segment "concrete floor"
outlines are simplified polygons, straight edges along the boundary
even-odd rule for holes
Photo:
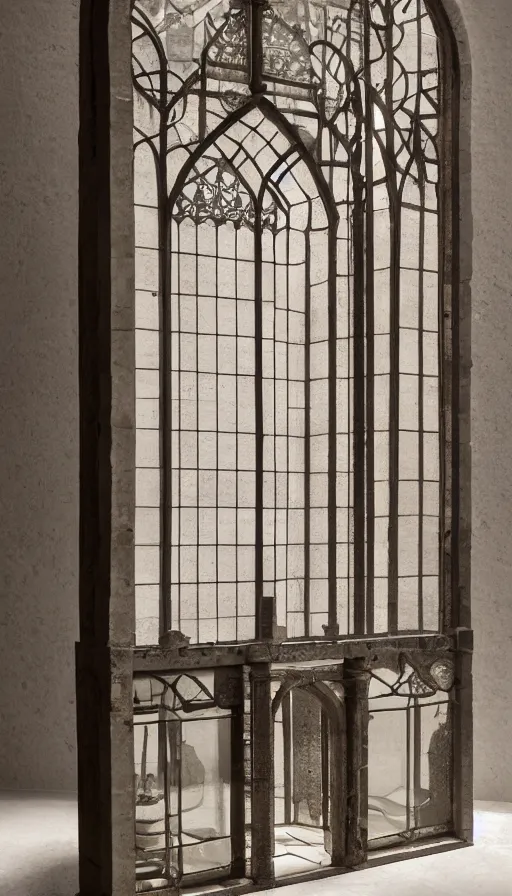
[[[480,803],[476,805],[474,847],[430,857],[405,861],[315,882],[314,887],[315,896],[412,896],[503,896],[512,896],[512,803]],[[6,792],[0,794],[0,896],[73,896],[77,891],[77,832],[76,799],[73,795]],[[289,886],[276,891],[283,896],[311,896],[312,883]]]

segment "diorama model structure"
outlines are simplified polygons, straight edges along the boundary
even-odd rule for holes
[[[82,560],[80,642],[77,647],[80,845],[80,896],[238,892],[339,873],[373,862],[459,846],[472,840],[471,625],[469,611],[468,489],[460,433],[468,386],[461,372],[458,279],[458,75],[455,43],[440,3],[429,0],[116,0],[88,0],[82,10],[82,58],[81,223]]]

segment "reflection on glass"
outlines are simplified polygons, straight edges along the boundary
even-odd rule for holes
[[[451,728],[451,704],[448,693],[439,688],[450,688],[453,679],[450,661],[437,661],[420,676],[402,657],[395,668],[373,669],[369,690],[369,745],[368,764],[369,786],[368,809],[368,837],[374,847],[385,842],[397,842],[414,837],[449,829],[451,824],[452,749]]]
[[[214,878],[228,873],[231,861],[230,818],[231,794],[231,715],[216,706],[213,694],[213,672],[199,676],[182,674],[137,678],[134,683],[134,737],[135,759],[137,891],[140,892],[169,884],[178,884],[182,878],[198,873],[211,873]]]
[[[327,727],[320,701],[315,694],[304,688],[296,687],[284,694],[275,714],[274,735],[274,797],[275,827],[274,870],[277,878],[308,872],[331,864],[329,818],[323,818],[324,811],[328,816],[329,782]],[[279,682],[274,684],[274,699],[279,690]]]

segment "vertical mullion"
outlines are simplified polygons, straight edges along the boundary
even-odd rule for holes
[[[195,316],[196,324],[195,330],[196,352],[196,384],[195,393],[196,417],[196,535],[196,641],[200,641],[199,625],[200,613],[199,589],[200,549],[200,488],[199,465],[199,451],[200,447],[199,430],[200,403],[199,384],[199,360],[200,356],[199,345],[199,259],[198,255],[199,251],[198,228],[196,224],[195,231],[195,254],[196,312]]]
[[[324,631],[327,636],[334,637],[339,634],[339,626],[337,622],[337,497],[336,493],[337,451],[337,383],[336,379],[337,331],[337,293],[336,270],[337,244],[336,223],[329,216],[328,233],[328,323],[329,327],[328,338],[328,624]]]
[[[293,742],[292,719],[291,706],[292,692],[288,692],[283,698],[282,704],[284,763],[284,816],[285,824],[292,824],[292,758]]]
[[[327,714],[322,707],[321,716],[320,745],[321,747],[321,779],[322,823],[324,832],[329,829],[329,755],[329,720]]]
[[[421,755],[422,751],[421,746],[422,731],[421,714],[421,706],[417,697],[415,697],[413,708],[413,739],[414,749],[413,772],[414,813],[414,826],[416,829],[420,827],[420,804],[421,800],[420,796],[421,786]]]
[[[375,569],[375,485],[374,456],[375,434],[374,377],[375,358],[374,339],[374,248],[373,133],[373,114],[371,94],[370,30],[371,26],[369,8],[365,4],[364,25],[365,107],[365,167],[366,189],[366,222],[365,239],[366,275],[365,290],[366,312],[366,530],[367,534],[366,563],[366,634],[373,634],[375,625],[374,619]]]
[[[168,227],[167,180],[167,113],[160,111],[157,187],[159,249],[158,254],[159,282],[159,375],[160,396],[159,401],[159,455],[160,477],[160,611],[159,630],[161,634],[171,628],[170,612],[170,584],[169,580],[170,550],[169,536],[172,508],[169,499],[169,477],[173,473],[168,468],[168,455],[172,438],[168,431],[168,412],[169,400],[168,377],[173,375],[169,369],[168,344],[169,322],[170,313],[168,289],[168,274],[170,259],[170,235]],[[160,65],[160,97],[167,97],[167,67]]]
[[[263,425],[262,338],[262,253],[261,210],[258,203],[255,209],[254,233],[255,237],[254,262],[255,290],[255,403],[255,446],[256,458],[255,485],[256,495],[255,502],[256,506],[255,517],[255,588],[256,610],[256,639],[272,638],[271,623],[269,631],[265,602],[263,598],[263,444]]]
[[[172,265],[172,215],[166,221],[166,239],[160,251],[164,256],[166,275],[165,291],[162,281],[159,316],[160,338],[159,402],[160,416],[159,424],[160,476],[161,495],[160,502],[160,536],[161,608],[160,633],[178,627],[173,622],[171,575],[173,548],[173,428],[172,351],[171,269]],[[178,617],[180,612],[178,600]],[[177,300],[179,306],[179,294]]]
[[[177,781],[178,803],[177,809],[178,817],[178,881],[181,881],[183,877],[183,840],[182,817],[183,813],[182,796],[182,744],[183,740],[182,733],[182,722],[180,721],[177,726],[178,735],[177,754],[177,760],[178,772]]]
[[[270,664],[259,663],[251,666],[251,744],[252,778],[251,837],[251,875],[255,883],[263,887],[273,886],[274,878],[273,853],[274,835],[274,781],[273,744],[274,740]]]
[[[286,230],[286,247],[285,251],[286,265],[285,269],[286,283],[286,293],[287,297],[286,306],[286,386],[283,390],[283,395],[286,394],[286,434],[287,444],[289,443],[290,433],[289,383],[290,381],[290,322],[289,287],[290,223],[288,218]],[[289,581],[289,523],[290,491],[290,473],[287,469],[286,490],[286,504],[284,529],[285,537],[285,558],[286,566],[285,570],[286,590],[286,632],[288,636],[288,603]]]
[[[424,626],[423,569],[424,517],[424,404],[424,273],[425,247],[425,177],[424,160],[422,156],[421,138],[415,134],[415,150],[420,157],[417,161],[420,212],[419,216],[418,277],[418,583],[417,587],[418,601],[418,630],[423,632]],[[423,87],[422,76],[422,48],[421,7],[420,0],[417,0],[417,63],[418,81],[417,108],[421,103],[421,92]]]
[[[215,226],[215,354],[216,388],[215,393],[216,409],[216,488],[215,511],[215,546],[216,556],[215,583],[216,605],[216,639],[219,640],[219,440],[219,342],[219,231],[219,227]],[[238,425],[235,429],[235,439],[237,440]],[[237,415],[237,407],[235,407],[235,415]],[[198,418],[198,430],[199,428],[199,416]],[[199,458],[199,447],[198,449],[198,460]],[[235,373],[235,383],[237,378]],[[235,418],[237,424],[237,416]]]
[[[277,613],[277,593],[278,589],[277,574],[277,526],[278,516],[277,487],[278,479],[277,456],[277,382],[276,373],[277,369],[276,358],[277,336],[277,302],[276,298],[277,274],[276,232],[272,233],[273,259],[274,293],[273,312],[273,348],[272,357],[273,367],[272,371],[273,375],[273,455],[274,480],[273,537],[274,603],[274,613]],[[288,454],[287,452],[286,477],[288,481]],[[264,193],[262,196],[262,204],[264,200]]]
[[[166,714],[165,708],[160,707],[158,714],[158,779],[162,775],[162,784],[164,792],[164,807],[165,815],[164,819],[165,855],[165,874],[168,880],[170,876],[171,854],[170,838],[171,836],[169,814],[170,816],[169,795],[170,782],[169,779],[169,767],[167,741],[168,737]],[[158,783],[160,787],[160,779]]]
[[[178,300],[178,316],[177,327],[178,347],[177,351],[178,355],[177,367],[178,413],[178,426],[177,430],[178,436],[178,455],[177,470],[178,492],[178,536],[176,545],[177,563],[176,567],[177,571],[176,577],[177,581],[178,605],[178,627],[181,631],[181,552],[182,530],[182,516],[181,512],[182,496],[182,430],[181,426],[182,422],[181,415],[181,334],[181,268],[180,261],[181,257],[180,246],[180,228],[178,225],[177,230],[177,252],[176,252]],[[197,299],[196,301],[196,312],[197,310]]]
[[[365,445],[365,307],[364,258],[365,254],[364,233],[363,190],[361,172],[354,167],[352,174],[352,183],[354,204],[353,219],[354,279],[354,434],[353,442],[354,449],[354,634],[359,635],[364,634],[365,628]]]
[[[231,869],[234,877],[244,877],[245,869],[245,822],[244,757],[244,718],[243,703],[234,709],[230,723],[231,739],[231,765],[232,769],[230,795],[230,827],[232,850],[232,856]]]
[[[411,817],[411,800],[410,796],[411,790],[411,719],[410,721],[411,712],[410,699],[405,710],[406,722],[406,831],[409,832],[411,827],[410,819]]]
[[[400,259],[401,251],[400,230],[401,226],[399,201],[397,196],[396,167],[389,176],[390,226],[390,371],[389,394],[389,518],[388,541],[388,634],[396,634],[398,630],[398,517],[399,495],[399,394],[400,378],[399,369],[400,363],[399,344],[400,298]],[[394,67],[393,44],[393,6],[391,0],[386,0],[385,12],[386,16],[386,26],[385,30],[386,48],[385,104],[387,112],[386,131],[386,145],[388,157],[395,167],[393,100],[393,83]]]
[[[307,638],[310,634],[311,616],[310,594],[311,546],[311,282],[311,254],[310,241],[311,219],[311,205],[309,211],[309,218],[305,235],[305,355],[304,388],[305,397],[304,405],[304,530],[304,633]]]
[[[235,244],[235,269],[234,273],[235,281],[235,295],[234,304],[235,308],[234,312],[235,316],[235,400],[236,404],[235,413],[235,466],[236,470],[235,475],[235,582],[234,586],[235,592],[235,639],[238,639],[239,631],[239,584],[238,580],[239,570],[238,548],[239,543],[239,446],[238,404],[239,402],[239,380],[238,373],[239,361],[238,308],[238,229],[235,228],[234,234]],[[219,509],[217,505],[217,514],[219,513]]]

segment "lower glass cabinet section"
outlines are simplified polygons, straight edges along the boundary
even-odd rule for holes
[[[332,668],[302,668],[298,665],[289,669],[274,669],[272,686],[274,725],[274,872],[276,879],[318,871],[332,864],[332,812],[344,813],[344,800],[336,790],[340,777],[333,778],[335,762],[339,763],[340,771],[345,764],[343,752],[344,740],[339,733],[343,729],[344,711],[342,677],[342,665]]]
[[[453,704],[449,691],[453,683],[453,670],[449,661],[435,661],[421,670],[421,676],[402,657],[394,668],[390,665],[372,670],[369,688],[368,821],[369,849],[449,831],[452,827],[452,730]]]
[[[230,709],[222,709],[214,698],[214,672],[199,675],[181,674],[137,678],[134,683],[134,707],[136,802],[136,875],[138,892],[200,880],[215,880],[229,875],[232,861],[231,834],[231,768],[232,714]]]
[[[365,814],[354,821],[354,790],[365,791],[365,760],[360,773],[349,756],[363,756],[368,728],[368,848],[376,850],[453,832],[453,666],[450,660],[422,656],[420,660],[389,654],[372,666],[349,669],[342,664],[302,663],[270,666],[263,704],[251,708],[251,670],[233,667],[207,671],[138,676],[134,680],[135,834],[137,891],[205,889],[251,876],[251,838],[260,829],[251,829],[252,800],[261,799],[257,815],[268,828],[262,839],[275,880],[322,872],[330,866],[342,867],[353,844],[365,844]],[[273,716],[269,741],[258,741],[268,757],[269,778],[251,783],[253,759],[252,741],[259,711]]]

